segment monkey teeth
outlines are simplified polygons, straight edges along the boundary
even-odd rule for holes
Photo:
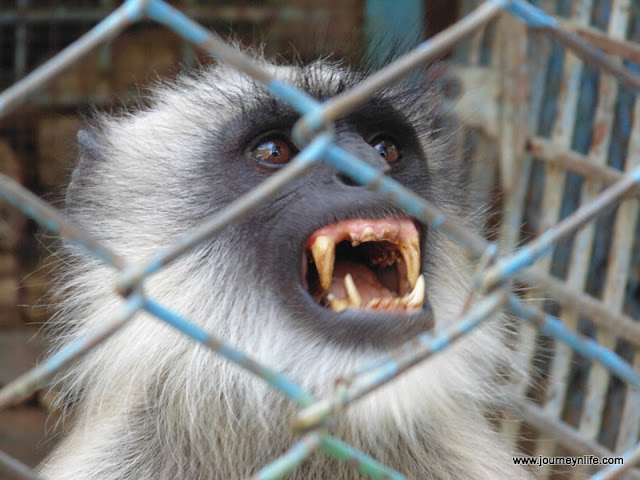
[[[418,230],[413,221],[407,218],[399,219],[349,220],[329,225],[318,230],[310,238],[307,244],[307,250],[310,254],[309,261],[315,264],[318,279],[313,280],[313,276],[306,278],[308,268],[303,266],[305,285],[312,285],[312,295],[317,301],[338,312],[349,308],[358,309],[406,312],[422,309],[425,298],[425,277],[420,274],[421,262]]]
[[[351,275],[347,274],[344,279],[344,284],[346,291],[349,304],[358,308],[362,305],[362,300],[355,284]]]
[[[411,238],[408,243],[399,245],[399,248],[407,268],[407,278],[411,287],[415,287],[420,273],[420,256],[419,243],[417,238]]]
[[[313,258],[317,267],[321,285],[325,290],[329,288],[331,282],[335,260],[335,244],[333,240],[326,236],[318,236],[311,249]]]
[[[399,298],[374,298],[364,304],[350,274],[348,274],[344,280],[345,287],[347,295],[347,299],[341,299],[330,293],[327,296],[327,301],[330,308],[337,312],[350,308],[377,310],[409,311],[421,309],[424,305],[425,293],[425,281],[423,275],[419,275],[414,288],[411,292]]]

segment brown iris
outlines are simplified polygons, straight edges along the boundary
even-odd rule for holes
[[[386,161],[390,164],[394,163],[400,159],[400,153],[398,147],[394,141],[388,138],[383,137],[379,137],[370,143]]]
[[[269,166],[280,166],[289,162],[294,154],[291,147],[285,140],[278,138],[270,138],[263,141],[253,149],[250,153],[253,158],[260,163]]]

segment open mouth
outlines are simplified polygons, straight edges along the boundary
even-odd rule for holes
[[[419,232],[414,221],[407,217],[382,219],[354,219],[339,222],[320,228],[309,237],[303,254],[302,271],[303,283],[312,298],[322,306],[338,312],[348,309],[354,309],[394,313],[411,313],[423,308],[425,297],[425,280],[420,271],[421,266]]]

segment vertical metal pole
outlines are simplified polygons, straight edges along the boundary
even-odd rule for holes
[[[27,69],[27,47],[26,43],[27,39],[27,22],[24,16],[19,15],[16,22],[15,37],[15,42],[16,44],[14,53],[15,57],[14,82],[25,76]],[[17,5],[19,13],[25,13],[28,6],[28,0],[18,0]]]

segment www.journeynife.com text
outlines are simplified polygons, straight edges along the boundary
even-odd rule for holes
[[[622,457],[600,457],[592,455],[585,455],[580,457],[563,456],[559,457],[547,457],[543,456],[533,457],[513,457],[514,464],[519,465],[545,466],[548,465],[565,465],[573,467],[583,465],[621,465],[625,462]]]

